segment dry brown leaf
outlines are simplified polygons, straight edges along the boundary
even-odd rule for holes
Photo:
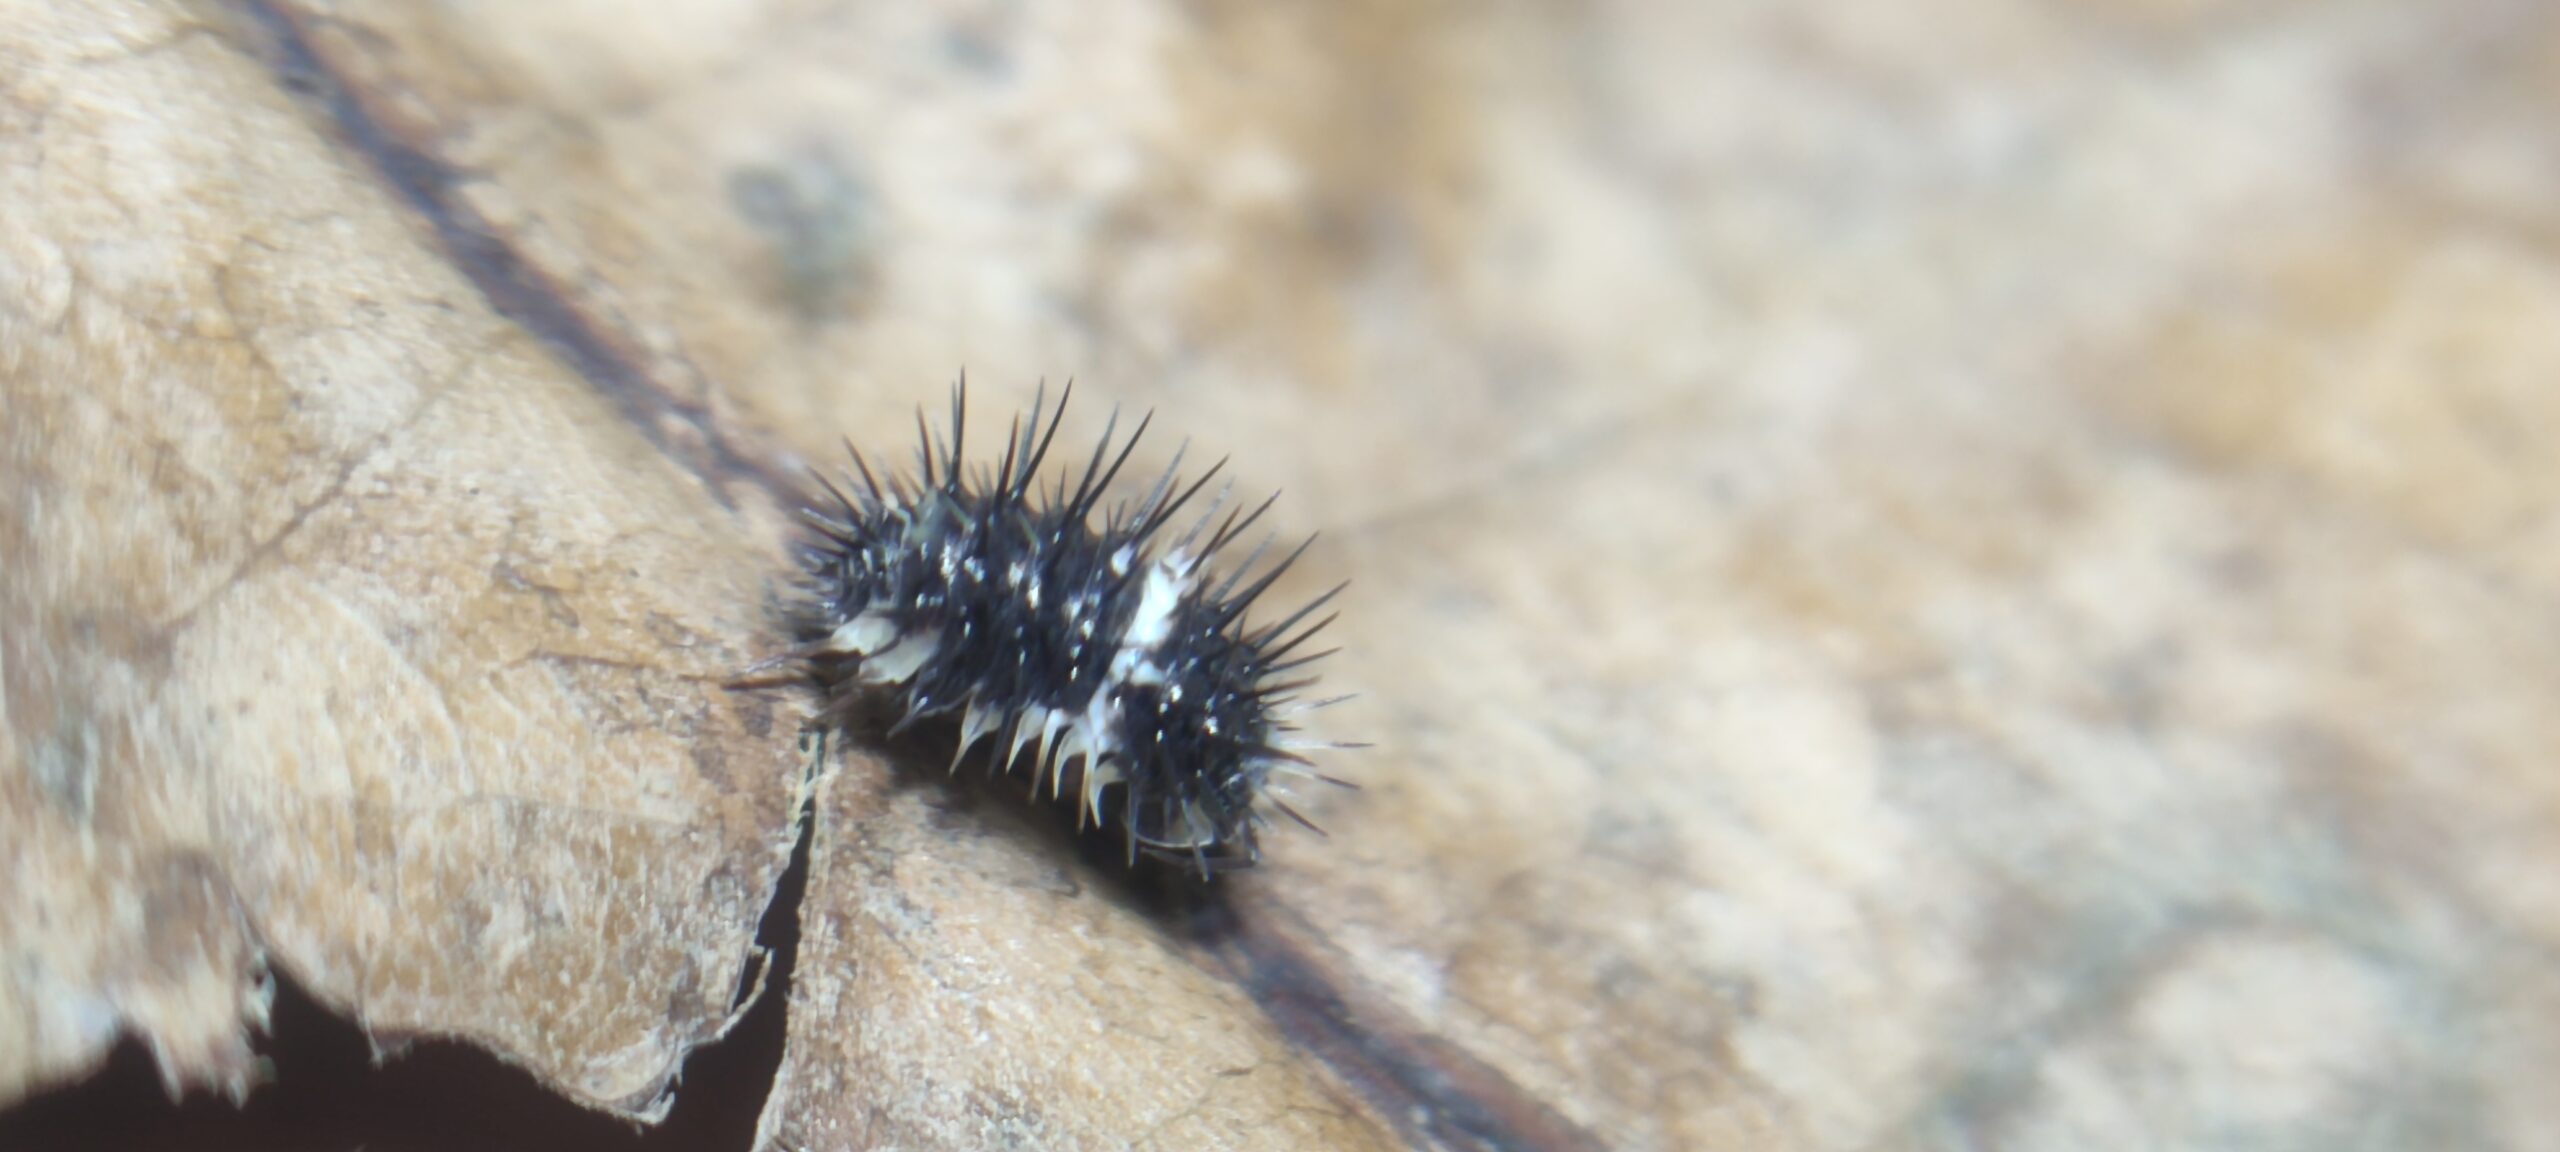
[[[1332,841],[1293,837],[1216,899],[1133,888],[912,749],[848,748],[820,784],[787,1051],[764,1122],[771,1146],[1364,1147],[2546,1146],[2560,1119],[2539,1072],[2560,1056],[2560,821],[2555,433],[2560,433],[2560,169],[2546,143],[2560,17],[2528,5],[1704,5],[660,5],[383,3],[225,7],[204,29],[15,6],[0,34],[10,166],[5,271],[8,785],[9,943],[133,956],[130,973],[64,951],[12,967],[0,1024],[79,1040],[1,1084],[66,1073],[105,1041],[29,971],[70,980],[202,1074],[232,1066],[253,947],[378,1027],[467,1033],[593,1103],[640,1108],[673,1051],[715,1029],[795,796],[788,713],[705,686],[754,650],[790,458],[828,460],[838,431],[880,444],[963,363],[992,408],[1070,371],[1288,493],[1283,530],[1328,529],[1299,587],[1357,579],[1335,679],[1371,696],[1327,720],[1382,747],[1346,767],[1366,790],[1313,799]],[[645,932],[529,931],[516,938],[662,991],[557,1002],[454,957],[435,878],[525,866],[552,885],[634,883]],[[490,670],[536,666],[549,711],[496,721]],[[516,831],[444,797],[532,796]],[[147,937],[137,909],[155,900],[196,927]]]
[[[0,354],[8,416],[0,447],[0,548],[10,559],[0,594],[0,844],[0,1100],[93,1067],[123,1030],[147,1041],[171,1085],[246,1086],[272,962],[391,1047],[414,1033],[465,1036],[602,1108],[653,1115],[683,1054],[726,1027],[760,914],[790,847],[797,767],[768,705],[721,691],[718,680],[747,659],[763,618],[747,519],[723,505],[733,479],[615,417],[614,405],[492,305],[323,117],[225,24],[199,24],[180,10],[26,4],[0,14],[8,163],[0,172]]]

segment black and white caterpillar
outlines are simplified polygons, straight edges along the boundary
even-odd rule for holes
[[[1060,798],[1075,765],[1078,826],[1118,824],[1133,866],[1141,854],[1194,867],[1203,875],[1256,863],[1265,803],[1314,830],[1274,789],[1276,776],[1343,782],[1315,772],[1304,752],[1327,745],[1298,737],[1292,717],[1348,698],[1305,699],[1306,667],[1335,651],[1299,652],[1336,617],[1307,621],[1344,590],[1339,585],[1272,623],[1249,626],[1244,614],[1305,551],[1310,540],[1248,579],[1271,543],[1268,537],[1221,578],[1211,563],[1272,505],[1227,510],[1230,483],[1179,530],[1174,523],[1227,462],[1183,484],[1180,453],[1141,499],[1105,501],[1152,415],[1113,450],[1116,412],[1080,473],[1065,468],[1048,487],[1039,480],[1073,387],[1045,414],[1041,397],[1011,425],[1000,460],[964,462],[965,380],[954,391],[947,440],[937,441],[919,410],[917,469],[883,479],[848,441],[860,482],[819,479],[831,503],[801,511],[810,532],[799,548],[800,581],[788,618],[795,646],[775,661],[794,664],[818,693],[820,732],[842,727],[882,693],[903,711],[890,734],[928,719],[958,718],[954,772],[973,747],[991,739],[990,770],[1003,774],[1030,751],[1033,789]]]

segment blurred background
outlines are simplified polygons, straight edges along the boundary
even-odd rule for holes
[[[1111,403],[1159,412],[1146,473],[1183,437],[1280,501],[1281,533],[1325,532],[1295,586],[1355,581],[1332,679],[1368,694],[1326,734],[1374,740],[1355,795],[1317,798],[1331,841],[1281,836],[1261,898],[1315,923],[1382,1013],[1456,1051],[1539,1116],[1519,1146],[1865,1149],[2560,1148],[2560,452],[2560,7],[2530,1],[2094,0],[1181,3],[454,3],[242,4],[244,29],[146,64],[168,85],[242,51],[328,74],[320,88],[448,175],[414,188],[367,142],[387,202],[409,197],[508,245],[639,378],[630,405],[663,453],[777,475],[836,458],[838,436],[889,446],[962,368],[989,413],[1072,375],[1088,433]],[[159,1090],[139,1065],[42,1116],[152,1109]],[[328,1138],[398,1147],[402,1129],[341,1117]],[[1506,1143],[1423,1122],[1403,1137],[1455,1147]],[[774,540],[780,513],[749,503],[739,515]]]

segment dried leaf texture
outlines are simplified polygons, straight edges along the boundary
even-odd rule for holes
[[[2544,446],[2560,431],[2560,165],[2548,147],[2560,15],[2532,4],[1713,4],[725,4],[237,5],[214,33],[14,7],[0,47],[12,155],[6,243],[9,545],[7,709],[14,926],[51,918],[39,967],[215,1067],[258,945],[365,1005],[438,976],[479,991],[404,1024],[468,1032],[575,1088],[586,1069],[520,1021],[687,1021],[697,1036],[720,1006],[751,909],[793,794],[788,713],[720,702],[699,680],[748,652],[775,527],[760,510],[843,433],[885,447],[962,364],[990,409],[1070,372],[1286,495],[1279,530],[1326,529],[1297,589],[1355,579],[1333,681],[1370,692],[1324,731],[1381,745],[1345,768],[1365,791],[1305,798],[1334,838],[1274,835],[1270,863],[1211,902],[1127,887],[1002,792],[946,786],[935,746],[850,746],[820,786],[788,1049],[763,1124],[768,1147],[2552,1148],[2560,1111],[2542,1072],[2560,1058],[2560,713],[2560,474]],[[550,924],[516,937],[578,971],[653,972],[694,999],[508,1000],[488,948],[451,973],[439,877],[509,878],[532,864],[661,888],[632,934]],[[337,912],[297,912],[271,842],[293,836],[379,873]],[[503,791],[641,815],[504,841],[450,793]],[[464,706],[499,667],[589,707],[577,722]],[[0,1005],[34,1036],[84,1035],[76,999],[13,987]],[[574,691],[532,651],[611,648]],[[192,930],[151,936],[150,900],[198,917]],[[555,739],[554,773],[506,776]]]
[[[729,1021],[755,925],[790,846],[796,767],[765,706],[723,693],[717,680],[747,658],[764,613],[747,530],[711,478],[687,472],[516,324],[505,320],[237,25],[198,25],[180,8],[28,4],[0,8],[0,183],[0,551],[9,559],[0,590],[0,846],[0,1100],[83,1071],[126,1030],[148,1042],[170,1084],[244,1088],[272,962],[390,1046],[413,1034],[459,1035],[490,1046],[596,1107],[652,1115],[682,1055]]]

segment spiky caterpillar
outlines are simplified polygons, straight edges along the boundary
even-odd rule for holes
[[[1342,782],[1313,772],[1290,716],[1340,700],[1300,701],[1313,678],[1290,675],[1333,652],[1296,653],[1336,617],[1301,626],[1343,590],[1339,585],[1274,623],[1248,627],[1244,614],[1304,552],[1309,541],[1246,581],[1270,544],[1268,537],[1221,579],[1210,563],[1263,515],[1273,500],[1217,518],[1232,488],[1223,486],[1185,530],[1170,536],[1175,519],[1225,466],[1223,459],[1185,486],[1178,473],[1182,452],[1140,500],[1105,504],[1105,495],[1153,416],[1112,451],[1116,412],[1070,490],[1066,470],[1046,492],[1038,481],[1073,386],[1044,417],[1042,397],[1010,427],[1000,461],[970,465],[960,459],[966,416],[965,380],[954,391],[948,439],[937,443],[919,411],[916,472],[882,480],[848,442],[861,484],[821,481],[833,506],[802,510],[811,533],[800,548],[801,582],[788,619],[796,646],[777,659],[796,663],[819,693],[821,730],[843,726],[871,693],[892,693],[903,711],[890,733],[928,719],[959,717],[953,772],[974,746],[992,737],[991,770],[1005,772],[1030,749],[1033,788],[1060,797],[1071,765],[1080,765],[1077,825],[1117,822],[1133,866],[1140,854],[1190,864],[1203,875],[1257,862],[1263,800],[1311,829],[1316,828],[1270,790],[1275,774]]]

